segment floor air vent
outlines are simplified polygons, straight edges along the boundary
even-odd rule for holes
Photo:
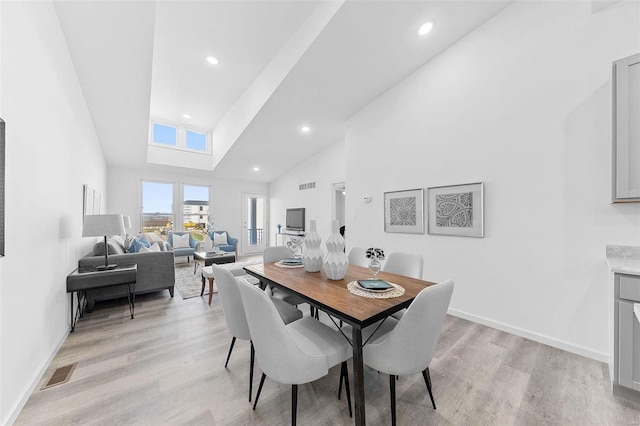
[[[74,369],[75,369],[76,363],[69,365],[57,368],[49,380],[41,389],[42,390],[68,382]]]

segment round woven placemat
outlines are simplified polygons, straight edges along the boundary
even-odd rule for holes
[[[275,263],[275,266],[283,268],[301,268],[305,266],[303,264],[295,265],[287,265],[282,262],[283,261],[279,261]]]
[[[347,285],[348,290],[353,294],[364,297],[371,298],[382,299],[393,298],[401,296],[405,293],[405,289],[399,285],[389,282],[394,288],[388,291],[381,292],[377,292],[369,291],[362,289],[359,284],[355,281],[350,281]]]

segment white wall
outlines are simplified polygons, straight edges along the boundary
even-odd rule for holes
[[[340,140],[321,151],[309,159],[297,165],[281,177],[271,182],[269,186],[270,204],[270,245],[275,245],[274,236],[277,231],[277,224],[282,224],[284,233],[286,208],[305,207],[306,230],[309,230],[309,220],[316,220],[317,230],[325,242],[331,231],[331,222],[333,215],[334,183],[344,182],[345,176],[345,149],[344,140]],[[299,190],[299,184],[316,182],[315,189]]]
[[[638,2],[621,2],[592,16],[590,2],[523,2],[514,4],[370,104],[348,122],[346,139],[347,225],[352,245],[381,247],[388,251],[422,252],[425,260],[424,279],[436,281],[452,278],[457,282],[450,308],[457,314],[598,359],[608,360],[607,286],[608,270],[605,258],[606,243],[637,245],[640,241],[640,204],[610,205],[611,174],[611,61],[640,51],[640,11]],[[383,191],[485,181],[485,239],[383,233]],[[360,198],[372,194],[373,202],[365,205]]]
[[[133,231],[139,232],[141,228],[140,224],[142,207],[141,180],[170,182],[174,183],[174,204],[179,205],[182,199],[181,188],[183,184],[194,185],[207,185],[212,187],[211,203],[212,207],[212,215],[215,220],[216,229],[225,230],[233,237],[240,238],[242,234],[242,199],[245,192],[268,195],[268,184],[245,181],[202,177],[185,174],[170,174],[166,172],[143,172],[136,170],[113,168],[108,169],[108,182],[110,205],[111,211],[131,216]],[[237,250],[241,251],[240,242]]]
[[[0,407],[0,424],[11,423],[69,331],[69,298],[66,292],[66,275],[77,267],[77,258],[91,247],[92,241],[81,237],[82,219],[82,184],[88,184],[105,195],[106,168],[89,113],[51,2],[1,2],[1,63],[0,96],[2,100],[0,114],[6,122],[6,256],[0,259],[0,354],[1,358]]]

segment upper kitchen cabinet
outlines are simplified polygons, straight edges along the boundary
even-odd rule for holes
[[[612,202],[640,202],[640,53],[636,55],[613,62],[613,120],[612,124],[613,134],[613,183]]]

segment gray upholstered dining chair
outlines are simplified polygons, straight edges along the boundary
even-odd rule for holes
[[[263,252],[263,263],[271,263],[280,261],[294,256],[294,253],[287,246],[276,246],[272,247],[266,247]],[[290,294],[280,289],[268,287],[271,295],[274,298],[281,299],[292,305],[297,306],[306,302],[305,300],[298,296]],[[314,316],[314,307],[310,306],[310,312],[311,316]]]
[[[351,356],[352,352],[350,344],[339,332],[310,317],[306,317],[287,325],[280,321],[274,305],[270,303],[267,294],[251,284],[245,282],[239,284],[239,287],[258,361],[263,372],[253,407],[256,408],[266,375],[279,383],[292,385],[291,416],[291,424],[296,425],[297,409],[297,386],[316,380],[328,374],[329,369],[337,365],[341,364],[341,374],[340,383],[345,378],[350,416],[351,406],[348,379],[347,361]]]
[[[232,339],[225,365],[226,369],[228,364],[236,339],[251,341],[250,372],[249,395],[249,401],[251,401],[252,393],[255,352],[246,318],[238,285],[238,280],[251,285],[243,277],[234,277],[230,271],[215,264],[211,266],[222,304],[224,315],[228,330],[232,335]],[[289,304],[278,299],[271,300],[283,324],[287,324],[300,319],[303,316],[301,311]]]
[[[405,313],[392,330],[376,337],[364,347],[363,355],[364,363],[382,373],[390,374],[390,392],[392,424],[396,425],[396,409],[395,386],[396,376],[414,374],[421,371],[434,409],[436,408],[429,371],[429,367],[444,321],[454,288],[454,283],[451,279],[424,289],[417,295]]]
[[[397,252],[391,252],[388,256],[382,268],[382,271],[410,277],[418,279],[422,279],[423,271],[423,259],[422,255],[416,254]],[[393,314],[393,318],[400,319],[407,310],[404,309]]]

